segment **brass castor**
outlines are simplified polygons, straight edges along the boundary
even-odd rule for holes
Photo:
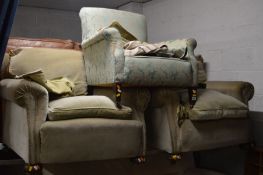
[[[170,159],[172,163],[174,163],[178,160],[181,160],[182,156],[179,154],[171,154],[169,158]]]
[[[132,161],[138,164],[143,164],[147,161],[146,160],[145,156],[138,156],[140,157],[133,158]]]
[[[31,165],[33,164],[28,164],[25,166],[25,170],[26,174],[34,174],[34,175],[39,173],[41,169],[41,166],[37,164]]]

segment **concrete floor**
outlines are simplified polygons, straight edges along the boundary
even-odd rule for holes
[[[152,151],[147,158],[146,163],[140,165],[133,162],[129,159],[106,160],[102,161],[94,161],[73,163],[61,164],[47,164],[43,165],[42,175],[87,175],[85,174],[94,175],[156,175],[191,175],[219,175],[219,174],[199,172],[201,173],[197,173],[195,169],[194,159],[193,158],[192,153],[183,154],[182,159],[176,162],[177,163],[171,162],[168,158],[168,154],[163,152],[157,151]],[[13,158],[12,160],[8,161],[0,161],[0,175],[25,175],[23,167],[24,167],[24,163],[21,159],[17,159]]]
[[[188,174],[195,175],[221,175],[219,174],[209,173],[203,172],[198,174],[195,170],[195,166],[193,158],[192,153],[188,153],[183,155],[182,159],[176,162],[177,163],[172,163],[168,158],[168,153],[159,152],[154,152],[150,153],[145,164],[139,165],[134,163],[127,159],[113,160],[101,161],[97,161],[77,163],[65,164],[60,164],[44,165],[43,171],[43,175],[81,175],[85,174],[98,175],[184,175]]]

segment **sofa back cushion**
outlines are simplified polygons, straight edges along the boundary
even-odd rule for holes
[[[86,94],[87,90],[87,86],[86,77],[83,59],[81,51],[65,49],[43,48],[23,48],[18,54],[10,58],[9,72],[14,75],[20,75],[28,73],[34,71],[41,68],[47,80],[48,79],[52,79],[60,77],[66,77],[73,82],[75,86],[73,90],[73,95],[82,95]]]

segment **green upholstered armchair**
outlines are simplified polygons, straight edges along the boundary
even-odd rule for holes
[[[207,81],[207,89],[199,90],[197,103],[190,109],[188,103],[188,95],[184,90],[173,88],[156,88],[151,90],[151,100],[146,113],[147,136],[149,143],[151,146],[165,151],[173,155],[172,158],[177,158],[180,153],[192,151],[198,151],[208,149],[212,149],[247,143],[251,142],[251,132],[250,127],[248,102],[253,96],[254,92],[254,88],[251,83],[238,81]]]
[[[195,39],[185,39],[183,44],[187,52],[184,60],[176,58],[171,58],[152,56],[146,56],[142,57],[138,56],[125,56],[124,53],[122,38],[120,32],[115,28],[109,27],[114,20],[120,23],[120,24],[140,41],[147,41],[147,35],[146,20],[144,16],[139,14],[123,11],[111,9],[85,7],[81,9],[79,14],[81,19],[82,29],[82,47],[84,54],[84,58],[88,85],[95,86],[111,86],[115,84],[126,86],[148,87],[157,86],[167,86],[188,88],[197,86],[197,61],[194,55],[194,50],[197,44]],[[182,40],[178,40],[178,42],[174,41],[174,45],[182,44]],[[171,49],[177,49],[175,48],[171,45]]]
[[[41,164],[74,162],[123,158],[133,158],[145,155],[144,111],[150,98],[148,90],[144,89],[133,89],[127,90],[123,97],[123,104],[127,106],[121,109],[117,109],[114,102],[110,99],[112,90],[103,89],[98,96],[87,96],[87,87],[86,76],[83,59],[81,51],[69,49],[33,48],[25,48],[16,55],[10,58],[10,62],[2,65],[10,67],[3,67],[1,72],[2,78],[0,82],[2,111],[1,116],[3,127],[3,142],[18,154],[29,166],[32,170],[38,166],[30,166]],[[74,83],[71,96],[58,96],[54,97],[45,87],[29,79],[17,79],[12,76],[10,78],[5,71],[9,69],[13,74],[18,75],[33,71],[40,68],[42,69],[46,78],[50,80],[61,76],[66,77]],[[6,53],[5,62],[9,62],[9,57]],[[102,94],[109,94],[107,97]],[[36,41],[37,44],[42,41]]]

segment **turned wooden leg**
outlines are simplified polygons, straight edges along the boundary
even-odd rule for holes
[[[138,164],[143,164],[147,161],[146,160],[145,156],[137,156],[139,157],[132,158],[132,162],[134,162]]]
[[[122,108],[121,103],[121,98],[122,92],[121,85],[117,83],[116,84],[116,91],[115,89],[116,93],[116,104],[117,108],[121,109]]]
[[[190,108],[194,108],[193,107],[195,104],[197,100],[197,88],[196,87],[192,87],[188,89],[189,96],[189,100]]]
[[[25,167],[25,173],[28,175],[40,175],[41,173],[41,166],[38,164],[26,164]]]
[[[181,154],[170,154],[169,158],[172,164],[173,163],[177,163],[175,162],[182,159],[182,158]]]

